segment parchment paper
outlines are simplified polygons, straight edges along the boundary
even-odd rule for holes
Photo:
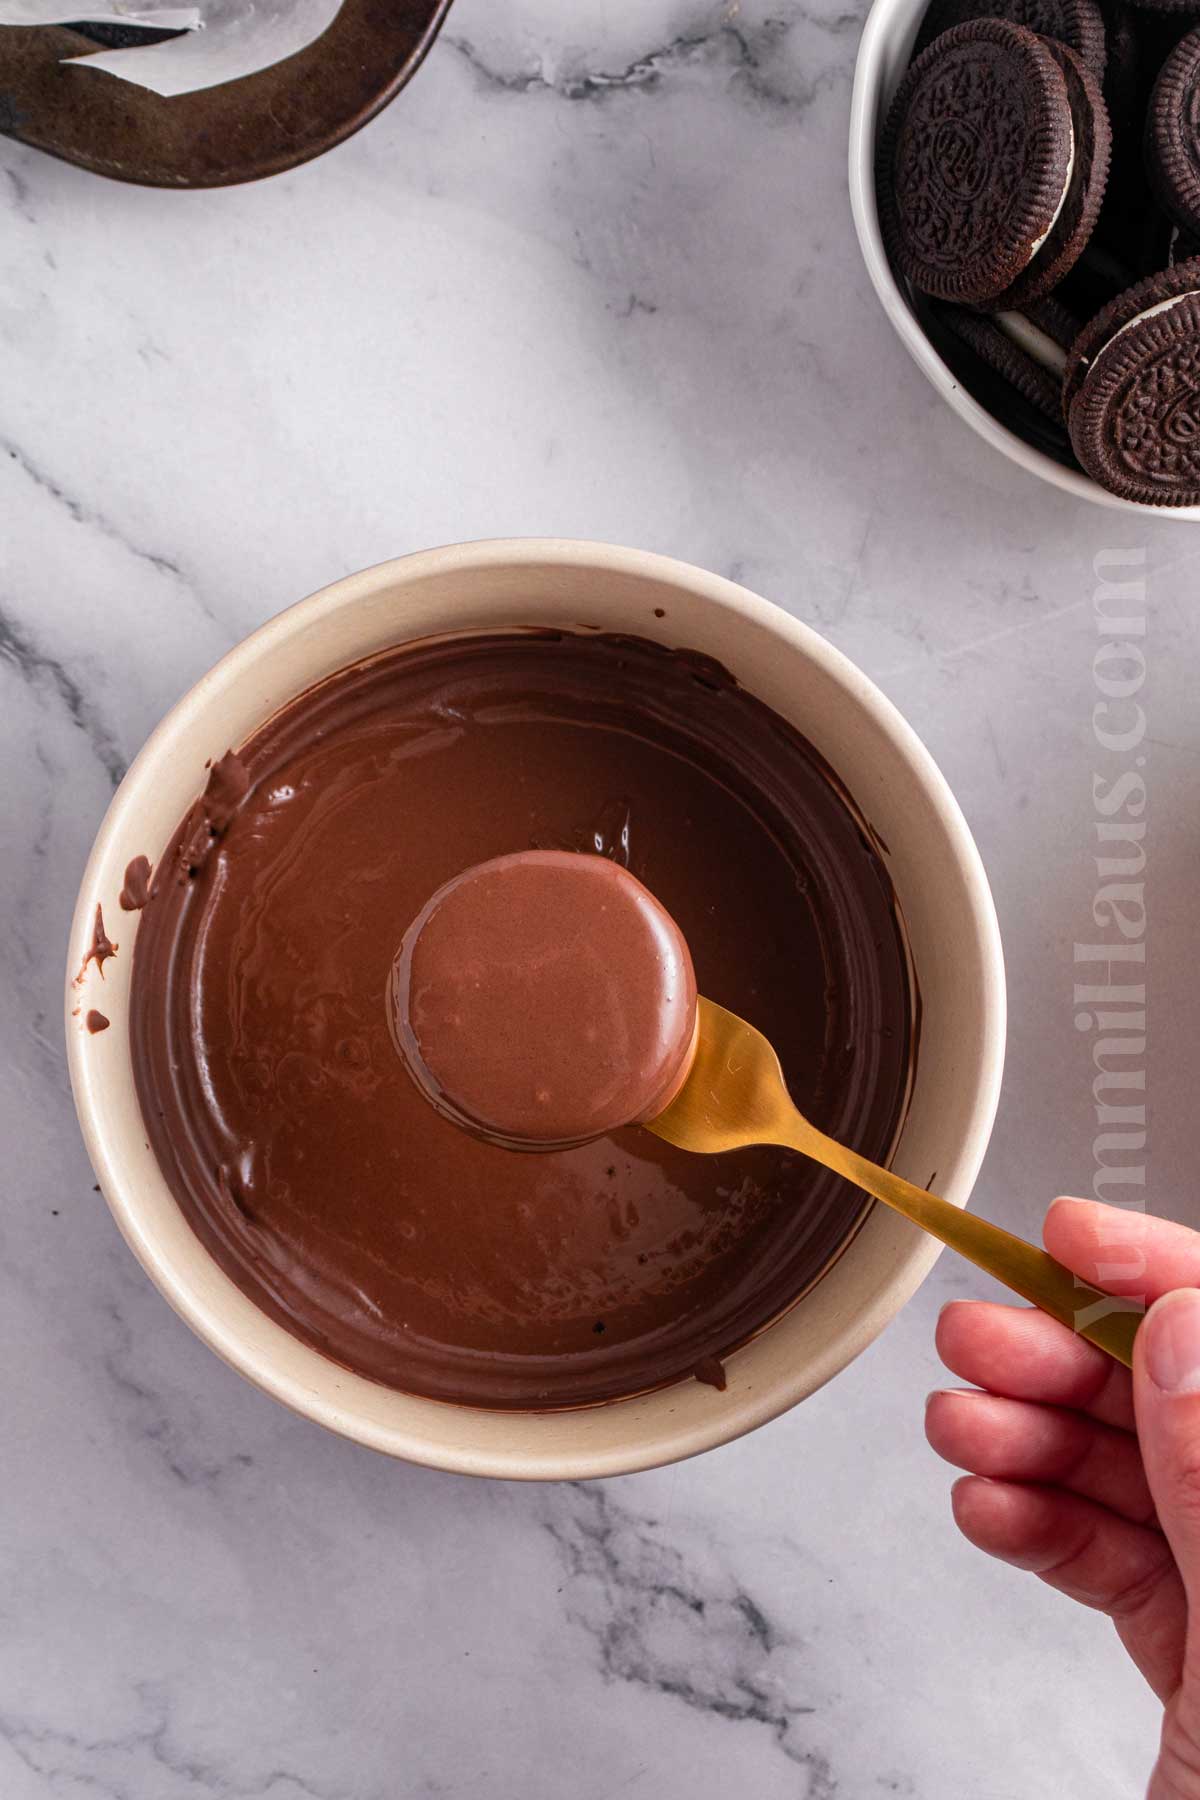
[[[65,0],[0,0],[0,26],[61,24],[75,21],[115,23],[187,30],[187,35],[154,45],[99,52],[70,60],[83,71],[102,70],[167,97],[208,87],[260,71],[300,51],[324,32],[340,10],[342,0],[198,0],[194,6],[123,0]]]

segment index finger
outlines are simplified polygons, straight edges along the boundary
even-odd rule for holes
[[[1043,1243],[1052,1256],[1090,1284],[1112,1294],[1143,1299],[1148,1305],[1162,1294],[1179,1287],[1200,1286],[1200,1233],[1184,1225],[1137,1210],[1105,1205],[1095,1201],[1060,1197],[1049,1208],[1043,1226]]]
[[[1106,1424],[1129,1430],[1134,1422],[1130,1373],[1061,1323],[1036,1309],[979,1300],[954,1300],[944,1307],[937,1323],[936,1345],[943,1362],[954,1374],[980,1388],[1015,1399],[1043,1402],[1084,1412]]]

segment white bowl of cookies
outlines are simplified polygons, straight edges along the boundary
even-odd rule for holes
[[[864,30],[856,66],[849,148],[850,193],[857,235],[873,285],[902,343],[953,409],[1010,460],[1067,493],[1111,507],[1200,521],[1200,153],[1191,98],[1200,79],[1200,33],[1178,14],[1151,8],[1104,15],[1095,0],[876,0]]]

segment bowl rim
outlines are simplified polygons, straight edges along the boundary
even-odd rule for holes
[[[892,40],[893,19],[907,0],[873,0],[860,40],[853,79],[848,144],[848,176],[851,207],[856,236],[871,284],[896,334],[927,379],[957,415],[1013,464],[1069,495],[1115,511],[1189,523],[1200,522],[1200,506],[1171,507],[1131,501],[1108,491],[1084,472],[1064,466],[1005,426],[964,388],[926,335],[888,261],[878,220],[875,190],[876,123],[883,95],[886,52]]]
[[[158,762],[203,713],[215,689],[318,620],[394,587],[449,573],[519,567],[589,569],[664,582],[785,642],[879,726],[930,801],[961,878],[966,899],[964,917],[983,976],[980,1001],[980,1057],[974,1099],[946,1187],[965,1206],[985,1154],[999,1098],[1007,1033],[1003,955],[994,904],[980,855],[956,800],[932,756],[892,702],[846,656],[802,621],[730,580],[670,557],[585,540],[517,538],[484,540],[413,553],[346,576],[282,610],[236,644],[176,702],[147,738],[109,804],[83,873],[68,944],[65,998],[68,1068],[82,1135],[108,1206],[129,1246],[162,1295],[204,1343],[256,1386],[295,1412],[357,1442],[417,1464],[452,1472],[532,1480],[589,1478],[641,1471],[716,1448],[777,1417],[820,1387],[871,1343],[915,1292],[941,1253],[941,1244],[921,1233],[871,1300],[799,1367],[703,1422],[662,1427],[649,1441],[612,1446],[535,1444],[521,1421],[567,1418],[570,1414],[504,1414],[514,1425],[504,1449],[474,1442],[450,1448],[419,1429],[368,1420],[342,1390],[364,1381],[291,1338],[299,1374],[250,1344],[201,1290],[204,1282],[173,1265],[143,1215],[136,1177],[123,1166],[119,1134],[107,1122],[98,1078],[72,1011],[78,1006],[78,945],[89,937],[100,874],[129,840],[140,794]],[[607,1412],[626,1407],[635,1433],[639,1396],[608,1404]],[[198,1269],[218,1270],[197,1239]],[[454,1406],[455,1415],[498,1416]],[[316,1365],[320,1365],[326,1392],[316,1385]]]

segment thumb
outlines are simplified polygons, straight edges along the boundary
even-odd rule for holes
[[[1200,1289],[1182,1288],[1164,1295],[1151,1307],[1136,1338],[1134,1361],[1134,1398],[1138,1432],[1145,1469],[1160,1525],[1172,1549],[1187,1595],[1189,1626],[1179,1689],[1167,1706],[1160,1760],[1150,1792],[1154,1796],[1200,1796]]]

